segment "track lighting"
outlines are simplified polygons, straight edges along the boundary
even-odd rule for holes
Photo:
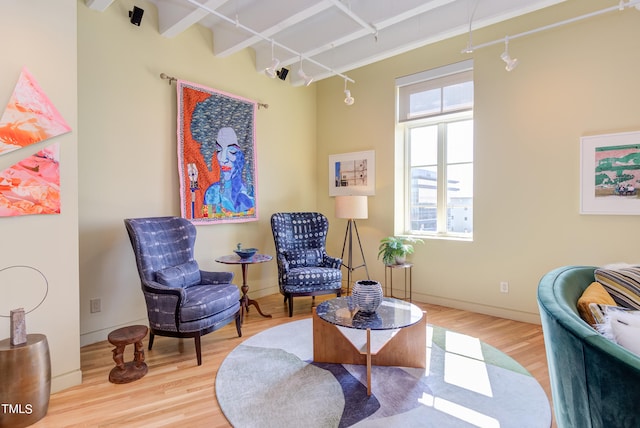
[[[278,69],[277,74],[278,78],[284,81],[286,78],[288,74],[289,70],[287,68],[283,68],[279,70]]]
[[[355,101],[355,100],[351,95],[350,89],[349,91],[347,88],[347,79],[345,79],[344,90],[345,96],[344,103],[349,106],[353,105]]]
[[[266,75],[271,78],[274,78],[278,76],[278,72],[277,69],[280,63],[278,59],[274,57],[274,42],[272,39],[271,44],[271,50],[272,56],[271,54],[272,60],[270,66],[268,67],[264,70]]]
[[[345,90],[345,96],[344,103],[349,106],[354,104],[355,100],[351,95],[350,90]]]
[[[508,37],[505,37],[505,51],[501,54],[500,58],[506,63],[505,69],[508,71],[511,71],[517,67],[518,63],[518,59],[512,58],[510,57],[508,49],[508,44],[509,40]]]
[[[300,57],[300,66],[297,74],[302,80],[303,78],[304,84],[305,86],[309,86],[313,81],[313,77],[307,75],[304,71],[302,65],[302,57]]]

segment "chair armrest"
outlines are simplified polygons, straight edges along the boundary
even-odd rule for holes
[[[152,329],[178,331],[179,327],[179,317],[178,319],[179,309],[186,298],[184,289],[171,287],[166,286],[154,281],[144,281],[142,286],[146,304],[149,324]]]
[[[323,259],[323,266],[338,269],[340,268],[342,264],[342,260],[341,258],[337,258],[330,256],[325,253],[324,252]]]
[[[284,273],[289,271],[289,263],[286,259],[283,254],[278,254],[277,257],[277,264],[279,268],[280,271]]]
[[[161,295],[169,295],[178,297],[178,299],[182,300],[186,297],[183,289],[179,287],[172,287],[166,286],[158,282],[154,281],[143,281],[143,291],[149,293]]]
[[[234,277],[234,272],[216,272],[204,271],[200,270],[201,278],[201,284],[226,284],[231,283]]]

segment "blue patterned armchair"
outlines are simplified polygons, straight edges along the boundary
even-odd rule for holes
[[[284,296],[285,304],[288,300],[289,316],[293,315],[293,296],[312,296],[335,293],[339,297],[341,293],[342,282],[341,259],[328,256],[325,250],[326,238],[328,230],[328,221],[324,215],[314,212],[296,212],[292,213],[274,213],[271,218],[271,225],[275,243],[280,291]]]
[[[196,237],[196,228],[188,220],[177,217],[153,217],[149,218],[125,219],[125,224],[133,249],[147,308],[150,331],[148,350],[152,349],[154,335],[184,338],[194,338],[198,365],[202,365],[200,336],[219,329],[235,319],[238,336],[242,336],[240,314],[240,294],[237,286],[231,283],[234,275],[232,272],[209,272],[200,270],[194,255],[194,245]]]

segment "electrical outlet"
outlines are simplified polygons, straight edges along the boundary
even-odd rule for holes
[[[503,281],[501,282],[500,283],[500,292],[503,293],[508,293],[509,291],[509,286],[508,282],[504,281]]]
[[[90,299],[90,313],[96,313],[101,312],[101,300],[100,298],[96,298],[94,299]]]

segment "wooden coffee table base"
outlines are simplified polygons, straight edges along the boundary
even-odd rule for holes
[[[337,326],[321,319],[313,308],[313,340],[314,362],[367,365],[367,394],[371,396],[371,365],[426,368],[426,311],[419,323],[397,330],[360,330]],[[359,334],[363,335],[360,340],[352,338]]]

